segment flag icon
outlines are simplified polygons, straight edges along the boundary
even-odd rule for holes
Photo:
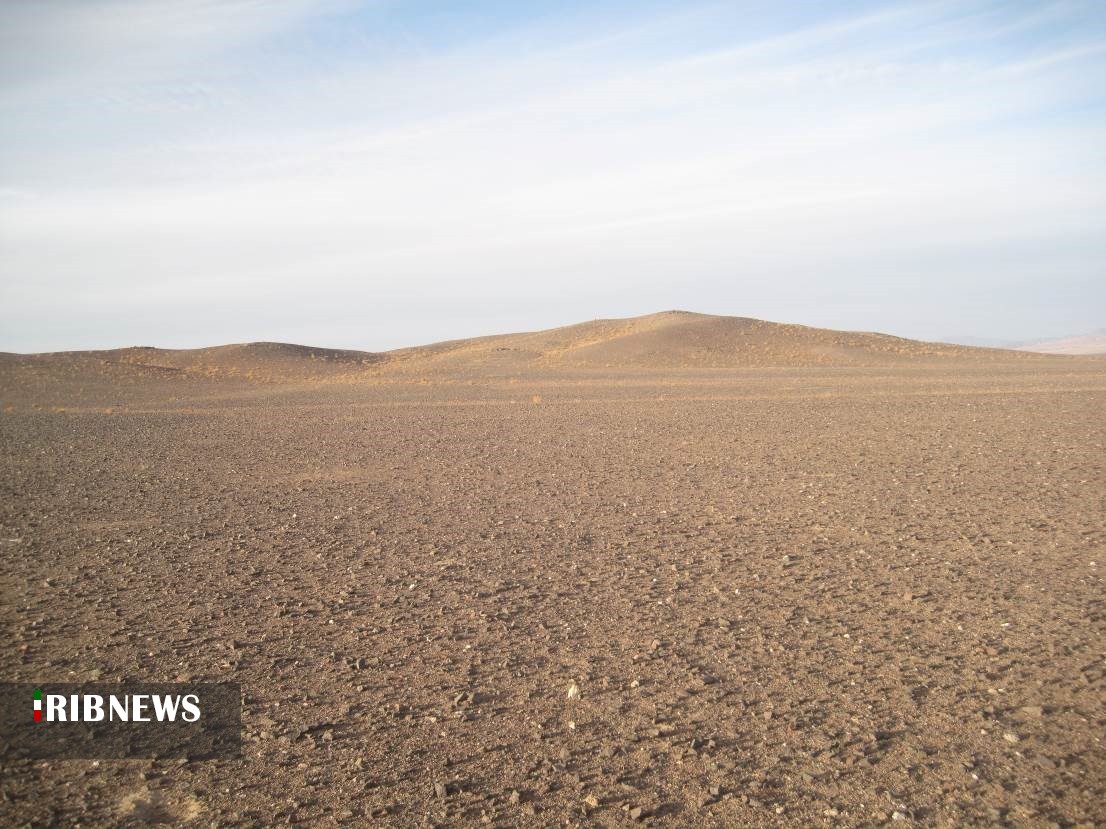
[[[34,689],[34,721],[37,722],[41,721],[42,717],[42,691],[39,689]]]

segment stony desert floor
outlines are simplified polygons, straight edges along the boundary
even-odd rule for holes
[[[231,761],[4,761],[0,821],[7,825],[262,824],[422,826],[1106,826],[1106,359],[984,358],[957,356],[862,365],[520,368],[383,369],[366,357],[336,373],[274,381],[288,366],[228,373],[120,367],[112,360],[9,360],[0,373],[2,676],[9,681],[238,680],[244,688],[244,755]]]

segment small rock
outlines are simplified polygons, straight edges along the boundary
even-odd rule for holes
[[[572,700],[578,699],[580,696],[580,690],[578,686],[574,680],[570,685],[567,691],[567,699]]]
[[[1007,732],[1002,735],[1004,740],[1010,743],[1017,743],[1020,741],[1020,737],[1016,734],[1012,732]]]
[[[435,796],[439,799],[446,799],[448,792],[446,785],[436,781],[433,786]]]
[[[595,809],[599,807],[599,802],[598,798],[594,795],[588,795],[584,800],[584,805],[590,809]]]
[[[645,813],[642,807],[637,806],[629,809],[629,816],[632,820],[636,821],[641,820]]]
[[[893,811],[891,818],[892,821],[904,821],[908,820],[908,816],[904,813],[900,811]]]
[[[520,804],[521,797],[520,793],[516,790],[512,790],[509,796],[509,802],[514,805]]]

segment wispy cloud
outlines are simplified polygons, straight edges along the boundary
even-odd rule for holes
[[[514,326],[682,306],[924,336],[969,332],[1014,339],[1096,327],[1106,310],[1106,169],[1101,148],[1106,145],[1106,19],[1093,4],[867,4],[851,12],[773,12],[762,6],[595,7],[557,16],[542,8],[507,20],[472,6],[462,21],[430,15],[423,3],[116,2],[16,4],[3,11],[10,47],[0,88],[0,325],[8,348],[50,348],[150,340],[176,345],[249,338],[298,339],[372,348]],[[1055,304],[1042,306],[1043,285],[1059,281]],[[66,54],[57,65],[37,56]]]

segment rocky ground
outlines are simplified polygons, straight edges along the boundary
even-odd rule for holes
[[[0,818],[5,825],[123,825],[143,823],[434,826],[1106,826],[1106,449],[1106,361],[1046,358],[1036,362],[949,362],[895,367],[615,370],[316,378],[283,385],[196,375],[104,383],[75,370],[46,385],[9,372],[0,386],[0,538],[4,679],[13,681],[238,680],[244,688],[244,753],[237,761],[5,761]]]

